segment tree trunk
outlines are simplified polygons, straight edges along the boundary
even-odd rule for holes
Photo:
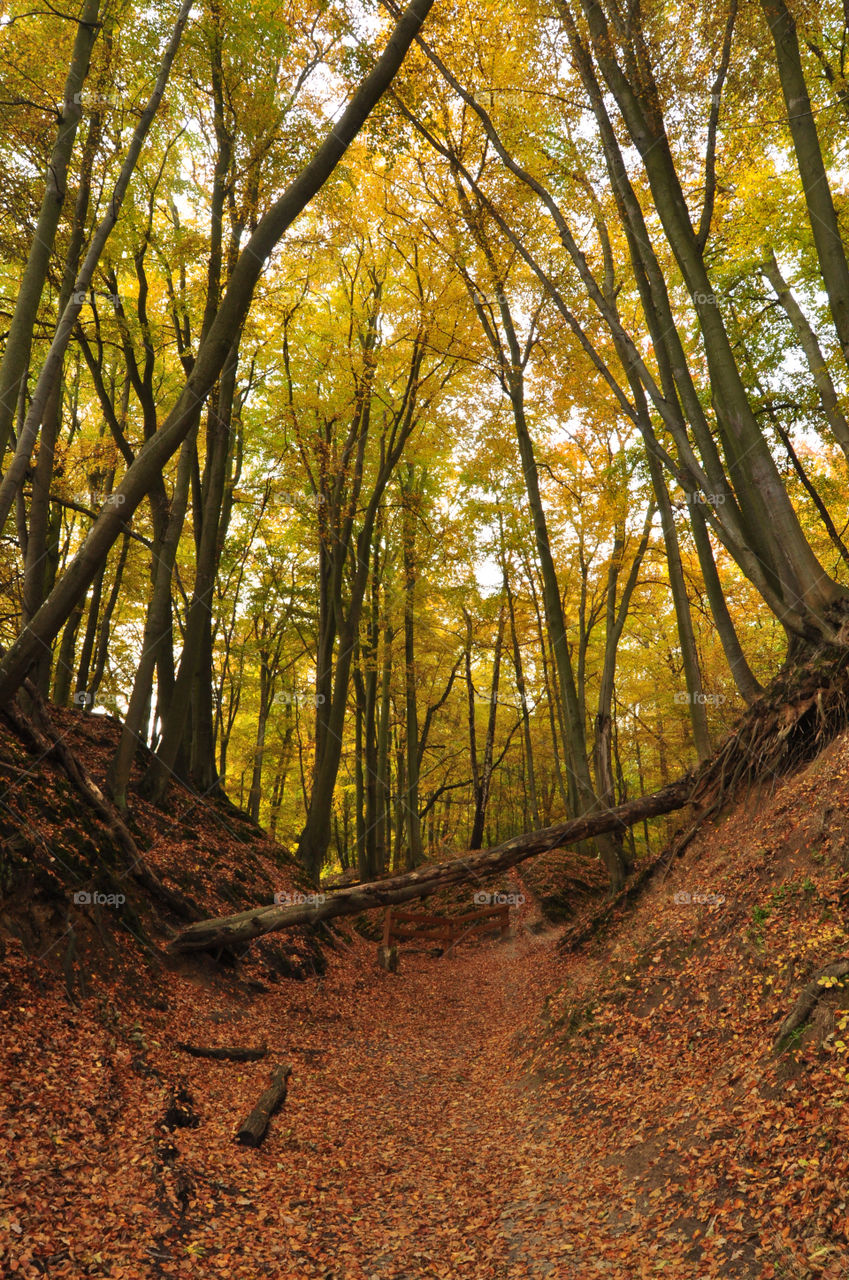
[[[719,577],[701,505],[694,501],[690,506],[690,521],[709,604],[732,676],[740,694],[749,705],[763,692],[761,686],[752,672],[739,640]]]
[[[672,506],[660,463],[649,453],[648,459],[655,495],[660,510],[670,586],[676,617],[694,743],[700,760],[706,759],[712,752],[708,727],[705,701],[689,599],[687,592]]]
[[[504,586],[508,607],[514,668],[517,688],[520,700],[523,732],[525,768],[525,789],[531,827],[535,830],[541,825],[538,798],[532,739],[527,695],[521,651],[516,624],[514,596],[510,584],[505,561],[504,576]]]
[[[82,111],[81,92],[88,71],[92,49],[99,29],[99,0],[86,0],[79,19],[70,65],[65,83],[59,128],[47,170],[44,196],[32,239],[26,266],[17,297],[0,367],[0,467],[8,444],[23,381],[29,368],[34,326],[49,268],[51,255],[66,194],[67,171]],[[0,529],[5,522],[5,516],[0,522]]]
[[[260,1097],[255,1107],[240,1125],[236,1135],[239,1142],[252,1148],[258,1147],[261,1143],[272,1117],[283,1104],[287,1093],[287,1084],[292,1068],[288,1065],[280,1065],[273,1071],[270,1084]]]
[[[775,291],[779,302],[787,316],[805,356],[822,404],[824,413],[837,443],[849,460],[849,424],[840,406],[839,398],[815,332],[781,273],[774,254],[771,249],[761,270]]]
[[[795,21],[784,0],[761,0],[761,6],[772,34],[780,80],[787,110],[787,117],[807,206],[809,222],[837,336],[847,364],[849,364],[849,268],[805,79]]]
[[[419,734],[415,658],[415,605],[414,598],[416,578],[415,541],[418,504],[413,465],[408,462],[401,487],[402,499],[402,566],[404,577],[405,700],[406,778],[405,802],[407,837],[407,869],[412,870],[424,860],[419,809]]]

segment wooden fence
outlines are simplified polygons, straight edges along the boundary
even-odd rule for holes
[[[389,948],[394,944],[414,939],[440,943],[444,953],[463,938],[477,933],[490,931],[497,922],[500,929],[500,936],[504,936],[509,931],[509,904],[502,904],[455,916],[440,916],[422,912],[404,911],[394,907],[387,908],[384,921],[382,948]]]

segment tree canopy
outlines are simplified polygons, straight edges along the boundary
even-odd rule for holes
[[[26,686],[83,716],[109,712],[123,724],[108,783],[120,811],[137,789],[161,801],[175,775],[202,794],[222,791],[294,849],[310,872],[355,867],[362,881],[614,807],[665,785],[705,757],[780,668],[849,638],[846,470],[849,459],[849,267],[846,254],[847,24],[842,5],[766,0],[751,6],[574,0],[362,5],[185,3],[153,9],[124,0],[87,0],[62,12],[0,5],[0,596],[0,699],[27,699]],[[598,835],[596,848],[615,887],[654,840],[650,825]]]

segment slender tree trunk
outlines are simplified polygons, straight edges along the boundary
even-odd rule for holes
[[[404,842],[406,807],[405,801],[406,793],[406,754],[403,743],[396,742],[396,775],[394,839],[392,864],[395,874],[406,861],[404,857]]]
[[[59,127],[46,174],[45,190],[0,365],[0,467],[7,447],[22,385],[29,367],[34,328],[66,193],[68,168],[82,111],[82,88],[88,72],[91,54],[99,27],[99,0],[85,0],[81,11],[65,86]],[[0,529],[5,522],[5,516],[0,522]]]
[[[269,651],[261,650],[259,655],[260,659],[260,698],[257,719],[251,782],[248,798],[248,815],[254,822],[259,823],[260,810],[262,795],[262,778],[266,740],[267,724],[273,685],[273,681],[269,666]]]
[[[376,800],[377,808],[375,846],[375,857],[378,875],[384,874],[389,868],[391,817],[389,782],[390,768],[390,731],[392,648],[392,633],[387,622],[383,630],[383,656],[381,674],[380,705],[377,752]]]
[[[355,697],[355,726],[354,759],[355,781],[355,821],[358,874],[361,880],[368,879],[373,870],[369,863],[366,835],[365,800],[366,787],[364,775],[364,723],[366,695],[364,678],[360,666],[360,649],[358,644],[352,675]]]
[[[504,569],[504,586],[508,607],[514,668],[521,709],[524,746],[525,772],[523,779],[523,785],[529,817],[533,830],[540,826],[540,817],[529,710],[522,658],[516,625],[515,603],[506,568]]]
[[[71,688],[75,671],[75,658],[76,638],[84,607],[82,599],[75,607],[64,628],[55,667],[53,689],[53,701],[59,706],[67,706],[71,695]]]
[[[660,463],[649,453],[649,465],[653,486],[661,517],[670,586],[676,616],[693,738],[699,759],[706,759],[712,751],[707,720],[706,707],[690,607],[671,502]]]
[[[405,728],[406,746],[406,821],[408,841],[407,846],[407,869],[412,870],[424,860],[419,809],[419,737],[415,653],[415,587],[417,574],[415,544],[418,492],[416,488],[413,465],[408,462],[402,487],[402,565],[404,577],[405,698],[406,712]]]
[[[849,268],[806,83],[794,17],[783,0],[761,0],[761,7],[772,33],[778,70],[786,107],[789,126],[806,201],[810,226],[837,336],[847,364],[849,364]]]
[[[842,410],[839,398],[815,332],[781,273],[774,253],[770,250],[762,269],[764,275],[776,293],[779,302],[787,316],[805,356],[822,404],[824,413],[837,443],[849,460],[849,424]]]
[[[469,661],[469,647],[467,651],[467,686],[469,698],[470,732],[470,748],[474,759],[473,774],[475,778],[474,793],[475,807],[471,834],[468,847],[473,850],[481,848],[492,783],[494,744],[497,722],[498,696],[500,684],[500,671],[506,619],[505,603],[502,599],[498,620],[498,626],[493,653],[493,665],[483,758],[478,767],[476,757],[477,753],[474,735],[474,700]]]
[[[147,612],[143,642],[133,687],[118,747],[107,774],[108,788],[118,809],[126,810],[127,790],[132,764],[146,728],[146,709],[149,705],[158,650],[164,634],[170,634],[172,575],[187,507],[195,439],[194,431],[183,443],[178,464],[169,518],[164,540],[158,549],[155,579]]]
[[[719,577],[703,512],[699,503],[693,502],[690,506],[690,521],[709,604],[732,676],[739,693],[750,705],[763,690],[751,669],[740,644]]]
[[[180,665],[158,751],[148,766],[143,782],[143,790],[148,797],[158,803],[163,799],[176,765],[178,753],[187,747],[187,721],[204,640],[209,623],[220,548],[219,529],[229,453],[229,430],[234,396],[238,351],[238,338],[223,373],[217,404],[209,408],[207,437],[207,475],[204,490],[201,535],[196,561],[194,588],[187,618]],[[211,683],[207,683],[204,699],[211,729]],[[197,780],[205,792],[218,785],[218,780],[201,779]]]
[[[566,812],[572,812],[569,793],[565,784],[560,757],[559,743],[562,726],[558,725],[558,713],[561,703],[558,693],[552,686],[545,633],[532,571],[527,575],[536,619],[538,640],[549,719],[556,785]]]
[[[95,578],[88,607],[87,619],[75,685],[74,701],[82,709],[89,707],[92,700],[89,681],[91,665],[98,628],[101,598],[106,565],[104,564]]]

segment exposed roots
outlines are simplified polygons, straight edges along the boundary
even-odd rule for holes
[[[726,737],[712,757],[700,768],[695,777],[692,801],[699,811],[699,822],[734,798],[745,788],[779,779],[812,759],[849,724],[849,652],[829,650],[818,653],[803,664],[790,667],[777,676],[746,712],[732,733]]]
[[[782,1024],[775,1046],[775,1052],[782,1053],[792,1040],[794,1034],[808,1023],[818,1003],[828,989],[828,984],[823,984],[823,979],[842,979],[849,974],[849,960],[841,959],[821,969],[802,990],[793,1008]]]
[[[570,951],[582,947],[611,920],[618,908],[632,905],[659,872],[662,878],[706,823],[751,786],[777,783],[784,776],[815,758],[849,723],[849,651],[833,650],[820,651],[804,662],[785,668],[743,715],[734,730],[721,742],[712,756],[699,767],[692,780],[690,818],[652,862],[640,869],[627,886],[585,920],[564,933],[560,946]]]

